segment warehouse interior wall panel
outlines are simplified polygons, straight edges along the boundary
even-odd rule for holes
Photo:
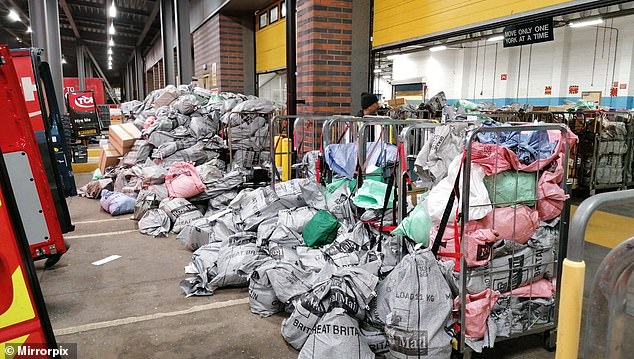
[[[591,27],[577,28],[563,27],[555,28],[555,41],[520,47],[504,48],[502,42],[493,43],[484,41],[462,44],[463,48],[452,48],[438,52],[423,51],[396,56],[393,60],[393,72],[390,82],[378,75],[374,87],[387,99],[392,98],[391,85],[407,83],[425,83],[428,88],[428,97],[443,90],[450,103],[458,99],[493,102],[499,107],[515,102],[536,105],[560,105],[567,101],[577,101],[583,91],[602,91],[602,105],[617,108],[634,108],[634,63],[632,56],[634,49],[634,27],[630,26],[634,16],[628,16],[606,21],[603,28]],[[613,82],[617,83],[617,96],[609,96]],[[569,93],[569,86],[579,86],[578,94]],[[607,27],[618,29],[619,37],[617,45],[616,32]],[[551,95],[546,94],[546,86],[551,87]],[[506,80],[501,79],[506,74]]]
[[[256,58],[256,71],[260,73],[286,68],[286,20],[283,18],[261,29],[257,29],[255,32]]]
[[[497,0],[481,0],[477,1],[461,0],[374,0],[373,47],[377,47],[398,42],[421,37],[453,29],[463,27],[509,16],[562,4],[575,2],[568,0],[536,0],[532,1],[516,0],[501,1]]]

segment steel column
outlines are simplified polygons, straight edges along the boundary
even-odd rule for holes
[[[142,101],[145,97],[145,93],[144,88],[145,90],[144,71],[144,66],[143,57],[140,49],[138,47],[135,51],[136,76],[137,82],[137,99]]]
[[[29,0],[29,14],[31,27],[33,31],[31,34],[31,41],[32,47],[44,49],[46,46],[46,31],[45,10],[41,0]],[[44,51],[41,55],[42,61],[47,61],[48,57],[48,53]]]
[[[179,84],[191,84],[193,72],[192,65],[192,49],[190,27],[189,17],[190,11],[189,0],[174,0],[175,4],[176,36],[177,56],[178,64]]]
[[[161,0],[161,29],[163,49],[164,76],[166,85],[170,84],[175,85],[175,77],[174,56],[173,52],[174,46],[174,28],[173,19],[174,17],[173,0]]]
[[[296,0],[286,0],[286,55],[287,77],[287,111],[288,115],[297,115],[297,73],[296,54],[297,50],[296,37]]]
[[[85,80],[86,76],[85,71],[85,63],[83,45],[78,45],[76,49],[76,60],[78,72],[79,84],[79,89],[81,90],[85,90]]]

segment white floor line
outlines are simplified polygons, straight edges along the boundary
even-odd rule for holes
[[[80,235],[70,236],[64,236],[65,239],[74,239],[89,238],[107,236],[119,235],[123,234],[127,234],[139,231],[135,229],[136,230],[128,230],[112,232],[99,233],[95,234]]]
[[[121,221],[125,220],[130,221],[132,220],[130,218],[126,216],[126,217],[119,218],[115,218],[96,220],[90,220],[84,221],[74,222],[72,223],[76,225],[81,224],[87,224],[98,223],[116,221]]]
[[[94,330],[108,328],[158,319],[177,316],[210,310],[245,304],[249,304],[249,298],[240,298],[242,299],[237,299],[196,306],[188,309],[171,312],[150,314],[151,315],[136,316],[113,320],[93,323],[55,330],[54,329],[54,334],[58,336],[74,334]]]

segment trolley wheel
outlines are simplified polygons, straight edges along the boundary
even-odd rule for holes
[[[549,330],[543,333],[544,347],[547,351],[551,352],[555,351],[556,347],[556,331],[554,330]]]
[[[56,264],[58,263],[61,258],[62,254],[56,254],[49,256],[46,260],[45,265],[45,269],[48,269],[52,267]]]

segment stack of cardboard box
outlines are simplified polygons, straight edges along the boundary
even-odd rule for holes
[[[126,124],[114,125],[109,126],[109,140],[107,145],[102,147],[100,154],[99,167],[102,172],[103,173],[107,167],[117,165],[121,157],[130,151],[137,139],[141,138],[141,133],[133,123],[124,123]]]

